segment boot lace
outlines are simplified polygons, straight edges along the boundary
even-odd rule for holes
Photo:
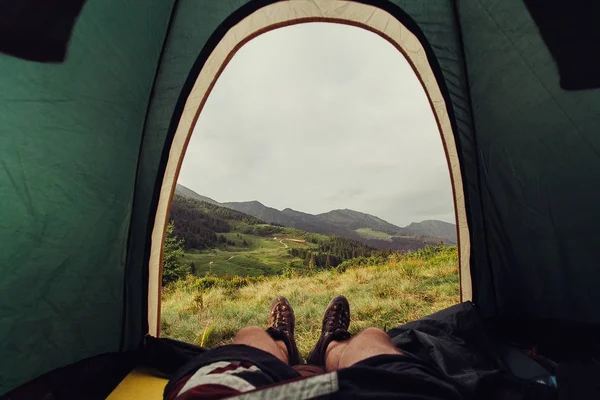
[[[332,305],[332,311],[326,319],[326,326],[334,330],[339,328],[344,329],[349,325],[350,321],[349,313],[345,310],[339,310],[340,306],[339,304]]]
[[[278,304],[273,311],[273,315],[274,315],[273,319],[274,327],[278,329],[285,328],[289,328],[289,311],[287,306],[283,304]]]

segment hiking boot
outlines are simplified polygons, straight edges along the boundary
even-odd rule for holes
[[[288,353],[288,361],[290,365],[296,365],[301,363],[300,355],[294,339],[294,334],[295,318],[293,310],[288,300],[284,297],[276,297],[271,304],[271,310],[269,316],[269,326],[266,332],[275,340],[280,340],[285,343]]]
[[[325,366],[325,360],[327,347],[333,340],[338,341],[344,341],[351,338],[348,328],[350,323],[350,307],[347,299],[343,296],[337,296],[330,302],[325,311],[323,319],[321,335],[314,348],[310,353],[307,360],[307,364]]]

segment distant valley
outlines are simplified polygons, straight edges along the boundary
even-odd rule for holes
[[[268,223],[320,234],[338,236],[356,240],[377,249],[390,249],[396,251],[416,250],[428,244],[455,244],[457,239],[456,228],[454,224],[436,220],[428,220],[420,222],[414,222],[405,227],[400,227],[387,222],[375,216],[348,209],[330,211],[326,213],[315,215],[306,213],[288,208],[281,210],[266,206],[258,201],[234,202],[220,203],[208,197],[199,194],[183,185],[177,184],[176,194],[183,197],[234,210]]]

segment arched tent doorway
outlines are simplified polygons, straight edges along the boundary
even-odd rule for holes
[[[447,105],[431,66],[424,48],[419,39],[391,14],[374,6],[345,1],[321,3],[310,2],[275,3],[257,10],[229,29],[207,58],[192,86],[174,133],[162,182],[153,232],[149,266],[148,306],[148,322],[151,334],[158,335],[160,322],[161,252],[169,206],[189,139],[202,108],[221,73],[238,50],[249,41],[259,35],[272,30],[291,25],[312,22],[338,23],[351,25],[374,32],[389,42],[405,56],[420,81],[427,96],[438,126],[447,158],[453,189],[459,245],[459,271],[461,287],[461,299],[468,300],[472,299],[470,269],[469,264],[470,246],[461,169]]]

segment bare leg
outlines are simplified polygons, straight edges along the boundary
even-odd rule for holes
[[[363,360],[374,356],[386,354],[403,354],[392,342],[386,333],[382,330],[375,328],[368,328],[349,340],[342,342],[332,341],[328,346],[326,352],[326,370],[329,372],[348,367]]]
[[[263,328],[255,326],[250,326],[242,329],[238,332],[234,340],[233,344],[244,344],[262,350],[271,354],[287,364],[288,362],[288,354],[286,346],[283,341],[275,341]]]

